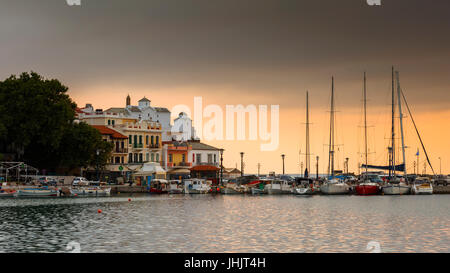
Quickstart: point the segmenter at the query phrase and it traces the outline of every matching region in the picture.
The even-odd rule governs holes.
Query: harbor
[[[40,198],[0,199],[0,212],[3,216],[0,226],[0,248],[2,252],[71,252],[70,242],[79,242],[81,253],[143,253],[185,253],[234,253],[238,252],[253,253],[277,252],[282,253],[342,253],[368,253],[368,242],[378,242],[383,253],[431,252],[449,252],[450,238],[448,227],[449,211],[448,195],[419,196],[373,196],[369,198],[361,196],[330,196],[320,195],[309,198],[300,198],[295,196],[257,195],[181,195],[127,194],[121,193],[112,197],[60,198]]]

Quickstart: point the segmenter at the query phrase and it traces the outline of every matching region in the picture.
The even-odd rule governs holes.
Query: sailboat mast
[[[332,77],[332,85],[331,102],[330,121],[330,134],[329,153],[329,173],[332,177],[334,179],[334,130],[334,77]]]
[[[307,172],[304,172],[308,175],[306,176],[307,178],[309,177],[310,165],[310,144],[309,125],[309,93],[307,90],[306,97],[306,157],[305,159]]]
[[[394,74],[394,68],[392,65],[392,130],[391,141],[390,160],[391,168],[389,169],[390,177],[395,177],[396,173],[395,168],[396,164],[395,159],[395,93]]]
[[[403,118],[401,98],[401,91],[399,77],[399,72],[397,71],[396,70],[397,88],[398,104],[400,120],[401,137],[402,145],[402,152],[403,158],[404,172],[405,180],[407,175],[406,165],[406,161],[405,144],[404,137],[403,122]]]
[[[366,176],[367,178],[368,168],[368,144],[367,121],[367,106],[366,87],[366,72],[364,72],[364,120],[365,138],[365,154]]]

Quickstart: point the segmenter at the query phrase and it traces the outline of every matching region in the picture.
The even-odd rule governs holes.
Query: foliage
[[[18,77],[13,75],[0,83],[0,147],[16,154],[16,159],[25,161],[29,164],[40,168],[77,167],[91,165],[97,149],[108,152],[108,148],[101,139],[101,135],[92,127],[75,123],[75,110],[76,106],[67,93],[68,88],[55,79],[46,79],[34,72],[28,73],[24,72]],[[105,164],[107,156],[103,155],[99,164]]]

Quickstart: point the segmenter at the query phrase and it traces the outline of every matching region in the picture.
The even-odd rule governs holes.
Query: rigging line
[[[435,175],[435,173],[434,169],[431,164],[428,154],[425,148],[424,144],[420,135],[414,119],[411,112],[405,96],[402,89],[400,89],[402,96],[411,118],[411,120],[414,126],[419,139],[425,154],[427,159],[427,161],[432,170],[434,175]]]

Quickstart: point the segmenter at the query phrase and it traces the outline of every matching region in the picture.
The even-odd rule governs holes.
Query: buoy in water
[[[131,200],[129,197],[128,201],[130,202]]]
[[[100,209],[98,209],[98,213],[102,213],[102,210]]]

